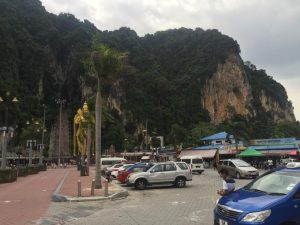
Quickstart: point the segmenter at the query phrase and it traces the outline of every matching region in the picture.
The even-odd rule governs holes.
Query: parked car
[[[128,161],[124,158],[116,157],[112,157],[108,158],[101,158],[101,167],[104,172],[108,166],[109,167],[110,167],[114,165],[115,164],[117,164],[122,163]]]
[[[270,171],[261,176],[244,187],[228,195],[223,197],[218,201],[214,211],[214,225],[296,225],[300,225],[300,162],[294,162],[294,163],[290,163],[285,167],[278,168]]]
[[[121,167],[125,164],[121,163],[117,163],[111,166],[107,167],[106,166],[106,171],[113,172],[111,171],[117,170],[119,170],[117,169]]]
[[[221,160],[219,161],[218,170],[219,171],[222,169],[226,169],[231,177],[236,177],[237,179],[244,178],[257,178],[255,177],[259,176],[259,171],[255,168],[246,162],[242,160],[238,159],[227,159],[225,160]]]
[[[185,162],[186,163],[191,167],[193,173],[194,172],[201,174],[204,170],[204,167],[203,160],[201,156],[194,155],[192,156],[184,156],[180,158],[181,162]]]
[[[155,164],[150,168],[146,171],[143,172],[130,174],[127,178],[126,182],[129,186],[133,186],[137,189],[144,190],[147,186],[162,185],[174,185],[179,188],[182,188],[186,186],[186,181],[192,181],[192,171],[186,162],[165,162],[163,163],[159,163]]]
[[[287,159],[282,159],[280,160],[282,164],[286,165],[291,162],[300,162],[296,159],[290,158],[285,158]]]
[[[119,171],[123,171],[132,166],[133,165],[135,164],[122,164],[122,166],[118,168],[113,169],[111,173],[111,175],[113,178],[117,178]]]
[[[117,178],[119,182],[123,184],[126,183],[126,179],[128,175],[134,172],[138,172],[146,170],[154,164],[148,163],[137,163],[135,164],[123,171],[119,171],[118,174]]]

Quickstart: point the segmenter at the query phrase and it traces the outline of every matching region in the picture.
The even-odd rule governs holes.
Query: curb
[[[106,197],[102,196],[98,196],[82,197],[72,197],[64,195],[59,194],[63,184],[69,172],[66,172],[66,173],[60,182],[56,189],[52,195],[52,201],[57,202],[78,202],[97,201],[110,200],[112,201],[126,198],[129,194],[128,190],[125,189],[119,185],[115,183],[114,185],[118,185],[120,187],[121,191],[110,195]]]
[[[66,172],[64,176],[57,187],[52,195],[52,201],[57,202],[62,202],[66,201],[66,196],[62,195],[59,194],[63,184],[69,173],[70,172]]]

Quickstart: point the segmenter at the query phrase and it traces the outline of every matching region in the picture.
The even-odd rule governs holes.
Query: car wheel
[[[185,187],[186,185],[186,179],[182,177],[178,177],[180,178],[177,178],[175,183],[176,185],[176,187],[181,188]]]
[[[241,179],[241,176],[239,172],[236,173],[236,178],[239,179]]]
[[[135,183],[135,188],[140,190],[144,190],[146,187],[146,181],[143,179],[138,179]]]

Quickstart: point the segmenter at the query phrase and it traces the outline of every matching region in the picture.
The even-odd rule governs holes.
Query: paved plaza
[[[45,216],[51,202],[51,198],[52,194],[61,180],[69,169],[57,169],[40,172],[39,174],[32,175],[25,177],[19,177],[17,182],[12,183],[0,184],[0,225],[15,225],[34,224],[36,220],[41,217]]]
[[[172,188],[152,188],[142,191],[138,191],[128,187],[130,196],[122,200],[111,201],[107,201],[71,203],[51,203],[46,217],[36,222],[36,224],[50,225],[59,224],[94,225],[186,225],[212,225],[212,211],[218,197],[216,192],[221,186],[221,181],[216,172],[212,170],[207,170],[201,175],[193,175],[193,182],[188,182],[187,187],[182,189]],[[241,187],[250,181],[249,180],[237,180],[237,187]]]

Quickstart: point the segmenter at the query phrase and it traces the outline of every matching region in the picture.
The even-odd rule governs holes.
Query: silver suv
[[[126,181],[127,185],[132,186],[140,190],[144,189],[148,186],[152,186],[156,185],[160,186],[165,185],[174,185],[179,188],[185,187],[187,181],[192,181],[192,172],[189,166],[184,162],[165,162],[163,163],[157,163],[155,164],[145,172],[133,173],[128,176]]]

